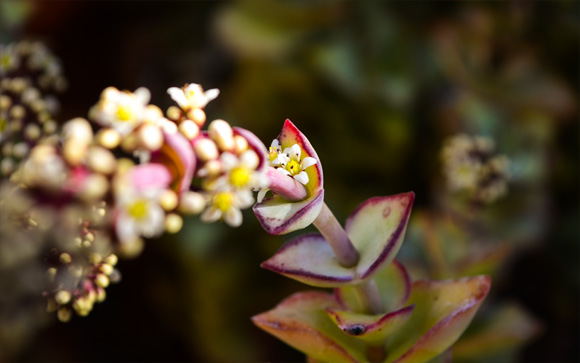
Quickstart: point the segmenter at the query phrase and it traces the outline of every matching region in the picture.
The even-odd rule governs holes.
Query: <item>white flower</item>
[[[191,84],[186,84],[183,88],[173,87],[169,88],[167,91],[170,96],[182,109],[186,110],[190,108],[203,108],[220,94],[218,89],[211,89],[204,92],[202,87],[198,84]]]
[[[6,45],[0,44],[0,75],[3,75],[14,69],[19,67],[20,63],[20,59],[13,44]]]
[[[132,132],[140,123],[144,121],[147,115],[147,107],[150,97],[150,93],[148,89],[144,88],[139,88],[133,93],[126,91],[120,91],[113,87],[109,87],[102,92],[100,101],[91,109],[90,116],[96,121],[104,126],[108,126],[114,128],[122,135],[126,135]]]
[[[294,144],[293,146],[285,149],[282,153],[278,153],[277,157],[271,162],[272,166],[276,167],[276,170],[295,179],[297,181],[304,185],[308,183],[309,179],[308,175],[304,170],[309,167],[316,164],[316,159],[312,157],[306,157],[301,160],[301,152],[302,150],[298,144]]]
[[[257,154],[250,149],[243,152],[239,158],[235,155],[229,152],[225,152],[220,156],[221,166],[225,174],[221,176],[211,185],[216,189],[256,189],[268,186],[268,180],[264,171],[256,169],[259,165],[259,159]]]
[[[122,192],[117,193],[117,200],[118,216],[116,222],[116,230],[118,238],[122,242],[131,242],[137,239],[141,236],[148,238],[159,236],[164,230],[165,213],[159,203],[159,199],[162,191],[161,189],[151,188],[140,191],[129,187],[122,188]]]
[[[201,215],[201,220],[206,223],[218,221],[221,217],[226,223],[232,227],[238,227],[242,222],[243,217],[242,216],[241,210],[249,207],[254,203],[254,199],[252,193],[249,189],[243,189],[239,190],[219,191],[212,194],[209,198],[210,207]]]

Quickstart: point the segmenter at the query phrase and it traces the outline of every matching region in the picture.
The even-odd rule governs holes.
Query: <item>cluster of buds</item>
[[[16,170],[21,161],[27,157],[31,147],[40,143],[56,143],[56,139],[50,136],[57,132],[58,125],[54,118],[58,110],[59,104],[53,93],[61,93],[66,87],[66,81],[62,74],[61,66],[59,61],[44,44],[37,42],[20,42],[6,45],[0,44],[0,175],[7,178]]]
[[[446,141],[441,154],[443,162],[443,168],[449,189],[456,191],[467,191],[471,200],[481,203],[490,203],[505,195],[508,189],[509,171],[509,159],[504,155],[497,155],[494,151],[494,143],[492,139],[482,136],[470,136],[462,134],[450,138]]]

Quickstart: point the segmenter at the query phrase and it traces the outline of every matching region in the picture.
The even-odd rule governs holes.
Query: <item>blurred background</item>
[[[61,61],[69,87],[61,97],[60,121],[86,115],[105,87],[133,90],[144,85],[152,91],[152,102],[165,110],[171,103],[166,88],[192,83],[222,90],[220,96],[205,109],[209,119],[221,118],[254,132],[268,145],[289,117],[310,139],[324,166],[326,202],[342,222],[359,203],[370,197],[414,190],[417,197],[399,260],[409,268],[413,278],[450,278],[482,273],[493,274],[493,288],[476,319],[454,349],[454,362],[580,362],[580,272],[579,123],[580,5],[579,1],[431,2],[327,1],[276,1],[272,0],[168,2],[160,1],[4,1],[0,3],[0,41],[42,40]],[[258,267],[292,236],[267,236],[248,209],[241,227],[233,229],[224,224],[205,225],[192,216],[179,234],[149,241],[140,257],[119,262],[122,281],[108,289],[108,298],[86,318],[76,317],[64,325],[51,314],[34,315],[35,324],[24,325],[0,346],[0,361],[204,361],[208,362],[303,361],[305,357],[252,325],[249,317],[274,307],[283,298],[307,287]],[[481,180],[460,182],[496,156],[510,162]],[[470,141],[457,148],[457,135],[465,135]]]

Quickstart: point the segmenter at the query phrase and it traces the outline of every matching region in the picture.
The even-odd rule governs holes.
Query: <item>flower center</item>
[[[278,152],[277,148],[273,147],[269,147],[269,156],[270,162],[273,162],[278,156]]]
[[[230,184],[237,188],[245,186],[249,181],[250,179],[250,172],[247,168],[241,167],[237,167],[233,169],[232,168],[230,175]]]
[[[117,114],[116,112],[117,118],[121,121],[128,121],[132,119],[133,117],[133,113],[130,107],[125,105],[120,105],[117,110]]]
[[[292,175],[295,175],[301,172],[301,167],[299,162],[293,159],[289,161],[286,166],[286,170]]]
[[[226,212],[229,209],[233,202],[233,197],[232,193],[226,192],[222,192],[217,194],[214,198],[213,202],[214,206],[221,210],[222,212]]]
[[[136,219],[141,219],[145,217],[147,215],[148,211],[148,204],[146,200],[139,200],[131,204],[128,210],[129,214]]]

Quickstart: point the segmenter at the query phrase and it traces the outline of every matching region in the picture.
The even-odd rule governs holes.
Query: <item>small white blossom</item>
[[[309,179],[308,175],[304,170],[309,167],[316,164],[316,159],[312,157],[306,157],[301,160],[301,152],[302,150],[298,144],[294,144],[293,146],[285,149],[282,153],[278,153],[277,157],[271,162],[272,166],[276,167],[276,170],[295,179],[297,181],[304,185],[308,183]]]
[[[240,189],[242,190],[219,191],[212,194],[209,198],[209,207],[201,216],[201,220],[206,223],[218,221],[221,217],[226,223],[232,227],[238,227],[242,222],[243,217],[242,216],[241,210],[249,207],[254,203],[254,199],[252,193],[249,189]]]
[[[203,88],[198,84],[191,84],[188,84],[181,88],[175,87],[170,87],[167,91],[170,96],[182,109],[186,110],[192,108],[203,108],[220,94],[218,89],[211,89],[204,92]]]
[[[100,101],[91,109],[90,116],[101,125],[114,128],[122,135],[126,135],[132,132],[140,123],[144,121],[147,115],[147,107],[150,97],[150,93],[148,89],[144,88],[139,88],[133,93],[126,91],[120,91],[113,87],[109,87],[102,92]]]

